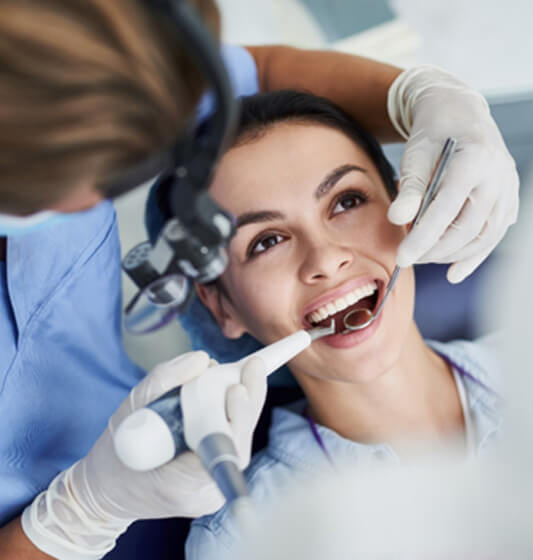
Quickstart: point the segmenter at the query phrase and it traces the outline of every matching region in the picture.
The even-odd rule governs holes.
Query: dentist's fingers
[[[253,414],[251,402],[246,388],[241,384],[229,388],[226,395],[226,412],[233,435],[233,439],[239,458],[239,466],[242,470],[248,465],[251,454],[251,439],[253,431],[249,430],[252,424]]]
[[[250,397],[246,388],[241,384],[232,385],[227,391],[226,396],[226,414],[233,431],[238,435],[248,431],[252,416],[252,405]]]
[[[507,233],[507,229],[502,227],[495,223],[492,228],[489,240],[480,239],[479,245],[464,251],[464,257],[459,254],[457,258],[454,257],[450,262],[454,263],[448,269],[447,274],[447,278],[450,283],[459,283],[467,277],[486,259]],[[509,221],[514,214],[514,209],[503,218],[505,223],[515,223]],[[477,244],[474,241],[472,245]],[[483,249],[478,247],[484,247]]]
[[[265,365],[262,359],[258,357],[253,357],[244,365],[240,380],[247,390],[256,415],[256,423],[260,415],[265,401],[267,390],[267,374]]]
[[[479,267],[482,262],[489,256],[493,248],[492,246],[483,253],[474,253],[472,257],[459,261],[451,265],[450,266],[447,271],[447,279],[450,283],[454,284],[462,282],[466,278],[475,270]]]
[[[171,360],[157,365],[146,377],[146,378],[133,389],[130,394],[130,403],[133,410],[143,406],[154,400],[166,392],[191,380],[208,368],[209,364],[209,356],[206,352],[200,351],[196,351],[187,353]]]
[[[482,179],[479,175],[478,166],[472,163],[474,156],[470,151],[465,150],[455,153],[436,195],[433,201],[429,206],[417,226],[413,228],[399,246],[397,257],[397,263],[402,267],[409,266],[418,261],[420,257],[438,245],[439,240],[462,209],[465,201],[474,187],[479,184]],[[480,160],[484,158],[480,156]]]
[[[156,399],[166,392],[191,380],[206,370],[209,364],[209,355],[202,351],[186,353],[166,362],[157,365],[146,376],[130,393],[112,417],[110,427],[113,432],[113,427],[118,426],[122,420],[132,412]]]
[[[241,373],[241,384],[235,385],[228,390],[226,398],[226,412],[234,437],[234,441],[239,454],[241,468],[245,468],[249,462],[251,453],[252,437],[265,400],[267,387],[265,366],[263,361],[256,357],[251,359],[245,364]]]
[[[471,242],[482,239],[487,241],[490,236],[491,229],[495,229],[496,224],[494,221],[497,217],[499,205],[490,198],[483,196],[483,187],[473,189],[456,218],[452,221],[436,245],[418,259],[417,263],[438,262],[455,255],[455,261],[472,255],[465,254],[460,257],[460,251],[472,247]],[[484,243],[478,244],[479,249],[483,252]],[[497,220],[499,225],[501,220]],[[453,262],[447,260],[443,262]]]
[[[420,258],[418,262],[453,263],[457,263],[460,261],[470,260],[477,252],[480,256],[486,255],[486,251],[494,249],[504,236],[507,230],[504,224],[508,225],[511,212],[501,204],[496,203],[487,218],[480,231],[470,242],[456,250],[449,253],[436,254],[435,250],[429,252]],[[442,237],[445,237],[450,233],[448,232]],[[456,277],[454,273],[451,277]]]
[[[409,224],[414,218],[419,208],[428,183],[442,148],[440,143],[430,141],[428,137],[413,136],[409,139],[400,164],[400,170],[399,193],[389,207],[388,220],[397,225]]]

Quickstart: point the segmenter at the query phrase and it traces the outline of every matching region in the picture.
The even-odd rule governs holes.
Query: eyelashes
[[[334,218],[339,215],[356,210],[368,202],[368,196],[363,190],[351,188],[344,191],[335,196],[329,205],[328,214],[330,218]],[[289,236],[278,232],[270,231],[262,232],[252,239],[246,250],[246,256],[247,260],[255,258],[271,250],[279,244],[284,242]]]
[[[341,193],[335,198],[331,206],[330,214],[334,215],[354,209],[366,203],[368,199],[367,195],[363,191],[357,190],[349,190]]]
[[[270,232],[263,235],[258,239],[254,240],[250,245],[247,251],[247,257],[249,258],[254,257],[258,255],[267,251],[284,240],[284,236],[280,234]]]

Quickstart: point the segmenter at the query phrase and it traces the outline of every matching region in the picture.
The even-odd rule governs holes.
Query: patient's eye
[[[253,242],[250,246],[247,252],[248,256],[254,256],[269,250],[270,249],[283,241],[284,239],[283,235],[270,233],[261,237]]]
[[[359,207],[367,201],[367,196],[363,193],[359,191],[355,191],[346,191],[337,196],[335,200],[331,214],[336,215],[351,209]]]

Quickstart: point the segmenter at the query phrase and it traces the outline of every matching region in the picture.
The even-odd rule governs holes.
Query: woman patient
[[[369,328],[342,335],[342,317],[353,308],[376,309],[394,268],[397,248],[407,231],[387,220],[387,209],[396,192],[394,173],[374,139],[329,101],[300,92],[275,92],[246,98],[236,141],[223,158],[209,189],[214,199],[237,216],[237,232],[229,247],[229,268],[215,284],[197,287],[198,294],[227,339],[238,339],[246,333],[266,345],[298,330],[335,321],[338,333],[317,341],[288,364],[305,395],[305,401],[274,411],[268,448],[254,457],[246,475],[255,504],[281,493],[292,473],[315,473],[338,462],[400,461],[406,450],[404,443],[407,436],[433,440],[457,439],[467,454],[476,454],[494,439],[500,424],[499,399],[493,388],[497,368],[484,345],[464,342],[442,344],[425,342],[414,323],[414,269],[403,269],[380,317]],[[215,559],[232,550],[239,532],[230,511],[225,507],[214,515],[194,521],[187,543],[188,559]]]

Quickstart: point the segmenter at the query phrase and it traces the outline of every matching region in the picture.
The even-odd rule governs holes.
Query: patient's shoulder
[[[206,560],[213,558],[223,558],[233,550],[238,540],[240,533],[230,507],[226,504],[214,514],[199,518],[192,523],[186,546],[186,552],[187,560],[199,558]],[[244,473],[251,499],[254,504],[264,503],[268,497],[278,492],[281,485],[290,478],[291,468],[271,454],[268,448],[254,455],[249,466]]]
[[[501,388],[503,366],[502,359],[504,347],[504,334],[497,332],[472,341],[466,340],[456,340],[444,343],[435,341],[427,341],[429,346],[439,353],[468,378],[473,379],[484,384],[490,389],[498,392]]]

